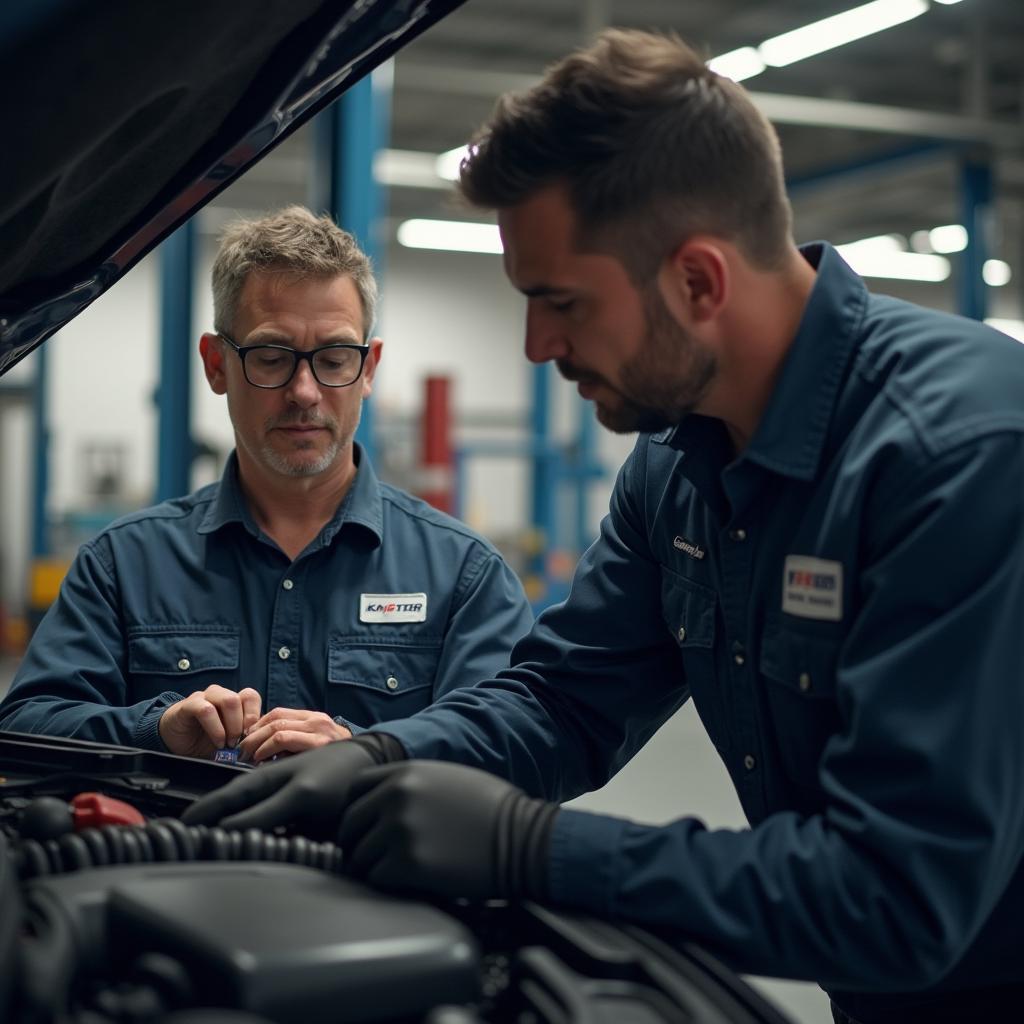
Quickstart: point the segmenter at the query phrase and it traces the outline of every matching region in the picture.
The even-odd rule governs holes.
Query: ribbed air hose
[[[177,819],[161,818],[140,826],[107,825],[66,834],[56,839],[37,840],[25,839],[15,843],[12,851],[20,879],[26,879],[90,868],[126,864],[198,861],[269,861],[309,866],[337,874],[342,872],[342,850],[334,843],[313,841],[301,836],[277,837],[254,829],[231,831],[218,827],[187,826]]]

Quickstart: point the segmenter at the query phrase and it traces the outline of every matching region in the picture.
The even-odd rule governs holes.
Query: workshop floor
[[[688,705],[666,724],[641,753],[603,789],[573,801],[572,806],[629,817],[640,822],[662,824],[685,814],[695,815],[712,827],[741,828],[745,823],[729,779],[692,708]],[[831,1018],[827,996],[815,985],[751,977],[752,982],[794,1019],[794,1024],[829,1024]],[[0,698],[5,694],[18,663],[14,659],[0,657]]]

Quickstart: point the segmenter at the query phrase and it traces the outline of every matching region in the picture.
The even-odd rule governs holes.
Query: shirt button
[[[741,528],[737,528],[730,531],[729,535],[732,540],[738,542],[746,541],[747,535],[745,529]]]
[[[398,688],[399,684],[397,678],[392,675],[387,678],[385,686],[390,690],[394,690]]]
[[[756,766],[756,760],[754,756],[750,754],[746,754],[743,760],[743,765],[747,771],[752,771]]]
[[[279,648],[277,653],[279,658],[282,660],[286,660],[290,657],[291,651],[287,646],[283,646]]]
[[[685,626],[680,626],[677,633],[677,637],[679,642],[683,642],[685,640],[687,635]]]
[[[740,642],[734,642],[732,646],[733,659],[736,665],[741,666],[745,664],[745,648]]]
[[[798,684],[801,691],[806,692],[810,690],[812,683],[810,675],[806,672],[801,672],[798,678]]]
[[[178,669],[182,671],[187,671],[191,666],[190,660],[186,657],[182,657],[177,663]]]
[[[282,584],[283,589],[287,591],[291,591],[294,586],[294,582],[290,579],[285,579]]]

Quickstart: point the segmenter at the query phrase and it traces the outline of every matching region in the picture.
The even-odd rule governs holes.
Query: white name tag
[[[360,594],[360,621],[372,623],[401,623],[426,621],[427,595],[423,593],[406,593],[402,594]]]
[[[782,611],[801,617],[823,620],[839,621],[842,617],[842,564],[836,561],[824,560],[808,556],[791,555],[786,558],[784,569]]]

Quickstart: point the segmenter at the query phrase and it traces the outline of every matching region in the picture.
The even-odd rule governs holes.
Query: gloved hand
[[[546,898],[547,858],[551,827],[559,806],[531,798],[507,782],[475,768],[433,761],[406,761],[363,770],[352,782],[338,835],[349,871],[382,888],[480,900],[490,898]]]
[[[195,802],[182,814],[182,821],[188,824],[218,824],[230,829],[258,828],[268,830],[278,826],[290,826],[303,835],[318,839],[334,838],[341,815],[348,803],[350,783],[362,769],[406,758],[404,750],[393,737],[377,733],[365,733],[355,738],[334,743],[260,767]]]

